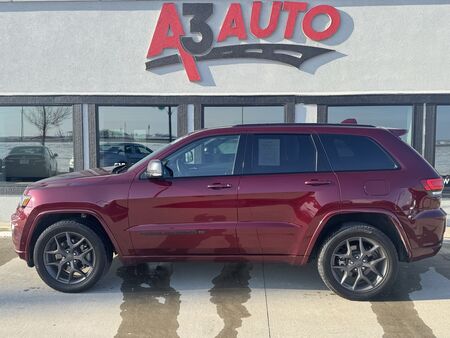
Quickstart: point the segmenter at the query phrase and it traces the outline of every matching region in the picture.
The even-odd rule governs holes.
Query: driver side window
[[[213,176],[224,176],[233,175],[238,148],[239,140],[239,135],[225,135],[223,136],[214,136],[195,141],[170,155],[162,162],[171,177],[190,177]]]

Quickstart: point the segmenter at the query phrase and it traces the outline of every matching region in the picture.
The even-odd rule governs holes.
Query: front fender
[[[122,256],[124,253],[116,238],[102,216],[94,210],[89,209],[71,208],[66,208],[64,209],[46,210],[40,212],[34,217],[26,235],[26,241],[24,244],[25,258],[27,262],[31,262],[32,258],[32,251],[30,249],[34,243],[32,243],[33,235],[38,225],[44,217],[53,215],[72,214],[84,214],[89,215],[95,218],[100,224],[113,244],[119,255]]]

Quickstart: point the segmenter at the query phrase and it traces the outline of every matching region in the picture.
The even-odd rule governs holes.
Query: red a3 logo
[[[302,23],[303,34],[311,40],[320,41],[330,38],[336,34],[340,27],[341,19],[339,11],[334,7],[327,5],[319,5],[308,9],[308,2],[273,1],[268,26],[261,28],[260,19],[263,2],[255,1],[252,6],[249,32],[244,20],[243,11],[241,3],[231,3],[225,16],[217,38],[215,37],[212,29],[207,21],[213,15],[214,3],[182,3],[182,17],[191,17],[189,24],[191,34],[202,36],[199,41],[187,35],[183,27],[182,20],[174,3],[167,3],[163,4],[161,11],[147,55],[147,59],[152,59],[146,63],[146,69],[150,70],[165,66],[182,63],[190,81],[200,81],[201,77],[196,62],[217,59],[236,58],[266,59],[291,65],[298,68],[307,60],[322,54],[334,51],[330,49],[294,44],[243,44],[218,47],[214,47],[214,42],[221,43],[232,37],[246,41],[250,32],[254,37],[263,39],[271,36],[278,27],[281,13],[287,13],[287,19],[284,34],[284,39],[291,39],[295,32],[300,15],[304,13]],[[329,17],[330,24],[322,31],[316,31],[313,27],[313,20],[320,15],[325,15]],[[166,49],[178,50],[178,54],[153,59],[161,54]],[[293,52],[301,54],[301,57],[292,56]]]

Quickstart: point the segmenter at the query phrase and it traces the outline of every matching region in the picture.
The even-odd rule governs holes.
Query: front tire
[[[318,268],[320,276],[330,290],[347,299],[361,301],[369,300],[388,292],[395,282],[398,270],[398,257],[397,252],[391,240],[381,231],[371,226],[364,224],[353,224],[344,227],[327,239],[321,249],[318,260]]]
[[[108,252],[101,238],[90,228],[74,220],[63,220],[52,225],[43,232],[39,237],[36,243],[34,251],[34,262],[38,273],[42,279],[47,285],[56,290],[67,293],[73,293],[85,291],[95,285],[102,276],[109,265]]]

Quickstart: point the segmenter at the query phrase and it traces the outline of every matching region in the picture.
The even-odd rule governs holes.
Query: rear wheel
[[[99,236],[90,228],[73,220],[66,220],[55,223],[45,230],[39,237],[36,243],[34,251],[34,260],[37,272],[46,284],[59,291],[71,293],[84,291],[93,286],[104,274],[110,263],[110,253]]]
[[[373,227],[363,224],[348,225],[331,236],[326,240],[320,252],[318,262],[318,270],[325,284],[338,295],[351,300],[368,300],[388,292],[395,281],[398,269],[398,255],[392,242],[384,233]]]

